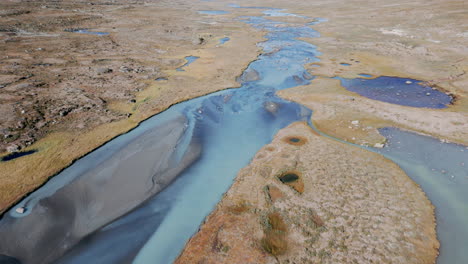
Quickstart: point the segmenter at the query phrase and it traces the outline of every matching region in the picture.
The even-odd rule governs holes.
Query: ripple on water
[[[341,81],[341,85],[350,91],[355,92],[363,96],[368,98],[385,102],[395,104],[413,107],[426,108],[446,108],[452,101],[452,97],[444,93],[423,84],[421,81],[412,79],[395,77],[382,76],[374,79],[359,78],[351,79],[335,77]]]

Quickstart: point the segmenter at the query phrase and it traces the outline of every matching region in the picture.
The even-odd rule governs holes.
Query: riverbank
[[[189,242],[176,263],[393,263],[434,263],[439,244],[435,236],[433,207],[420,188],[394,163],[375,153],[346,145],[318,135],[306,123],[295,123],[280,131],[272,142],[261,149],[247,167],[241,170],[232,186],[198,232]],[[291,184],[282,182],[281,176],[293,173],[299,177]],[[300,142],[293,142],[290,138],[298,138]]]

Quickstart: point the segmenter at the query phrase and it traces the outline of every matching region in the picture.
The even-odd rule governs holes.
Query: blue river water
[[[385,148],[376,150],[399,165],[415,182],[419,184],[435,207],[437,223],[437,236],[441,243],[440,252],[437,263],[442,264],[464,264],[468,259],[468,191],[468,147],[456,144],[442,142],[434,138],[400,130],[395,128],[382,128],[379,132],[388,139]]]
[[[196,231],[203,220],[213,209],[242,167],[246,166],[257,151],[271,140],[278,130],[293,122],[310,120],[311,111],[303,106],[278,98],[274,93],[279,90],[309,83],[312,77],[302,65],[316,60],[317,51],[312,44],[294,39],[300,37],[317,37],[317,33],[308,26],[290,27],[261,17],[243,17],[244,22],[269,31],[266,42],[259,44],[266,51],[247,67],[257,72],[260,78],[243,82],[240,88],[226,90],[178,104],[142,123],[138,128],[113,140],[76,162],[10,210],[0,221],[0,234],[13,242],[0,241],[0,253],[20,260],[24,263],[46,263],[50,261],[49,251],[63,252],[55,263],[129,263],[171,263],[177,256],[186,242]],[[125,149],[147,135],[147,131],[160,130],[168,122],[181,115],[186,119],[184,136],[176,148],[185,149],[189,141],[197,141],[201,146],[201,156],[171,184],[157,195],[95,230],[89,231],[89,227],[95,225],[92,217],[81,217],[94,214],[86,211],[109,207],[113,200],[127,202],[128,192],[114,192],[111,199],[97,195],[93,182],[100,183],[103,171],[95,175],[87,173],[91,169],[113,158],[130,155]],[[46,224],[37,225],[34,236],[37,241],[26,243],[21,240],[23,235],[28,233],[29,223],[44,219],[41,210],[67,214],[62,217],[72,220],[60,221],[60,229]],[[47,207],[62,203],[68,186],[78,186],[79,201],[70,201],[69,207],[61,206],[59,210]],[[67,232],[67,225],[80,226],[86,236],[81,238]],[[80,200],[87,201],[87,193],[93,194],[93,202],[96,206],[80,204]],[[140,176],[138,172],[148,168],[139,168],[132,176],[135,182]],[[17,213],[17,208],[24,208],[24,213]],[[186,58],[190,64],[192,58]],[[83,176],[90,180],[83,181]],[[22,249],[15,246],[22,244]]]
[[[194,139],[201,144],[201,156],[173,182],[161,192],[85,236],[65,251],[60,244],[51,244],[47,232],[30,248],[20,249],[26,252],[33,252],[45,244],[56,250],[64,250],[55,263],[172,263],[183,248],[186,242],[196,231],[205,218],[214,208],[241,168],[246,166],[257,151],[271,140],[278,130],[296,121],[309,121],[312,114],[310,110],[298,104],[286,101],[276,96],[276,91],[310,83],[315,78],[306,71],[304,65],[318,60],[316,47],[309,43],[296,39],[318,37],[318,33],[308,26],[318,22],[309,22],[308,18],[301,16],[305,21],[304,27],[267,19],[273,16],[297,16],[277,9],[265,10],[263,17],[242,17],[244,22],[267,32],[266,41],[258,44],[264,51],[245,71],[255,73],[255,78],[240,78],[241,87],[215,93],[178,104],[144,122],[140,126],[128,133],[120,136],[79,160],[10,210],[0,221],[0,232],[8,233],[8,225],[34,216],[35,205],[43,199],[53,200],[53,195],[71,183],[78,180],[91,168],[110,159],[115,152],[142,137],[149,131],[157,130],[178,116],[184,116],[186,129],[176,148],[184,149],[188,142]],[[457,263],[467,259],[463,246],[468,244],[466,210],[467,196],[463,191],[467,177],[464,163],[467,159],[464,146],[443,143],[431,138],[389,128],[380,132],[388,138],[387,146],[379,152],[395,161],[421,186],[436,207],[441,253],[438,263],[448,264]],[[0,241],[0,255],[8,255],[25,263],[46,263],[40,259],[28,262],[21,256],[4,251],[7,241]],[[19,207],[26,208],[26,213],[22,215],[14,211]],[[118,200],[122,194],[117,192],[113,196]],[[134,171],[132,177],[138,177],[138,171]]]

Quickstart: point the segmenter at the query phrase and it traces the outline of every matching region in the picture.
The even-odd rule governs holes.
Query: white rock
[[[386,145],[382,143],[381,143],[377,143],[373,146],[376,148],[382,148]]]
[[[353,125],[358,125],[359,123],[359,121],[357,120],[355,120],[351,122]]]
[[[412,81],[409,81],[409,80],[404,83],[408,84],[412,84]]]
[[[19,214],[22,214],[26,211],[24,207],[19,207],[14,210]]]
[[[432,94],[428,92],[427,94],[426,92],[426,96],[430,96]]]
[[[11,145],[6,148],[8,152],[12,153],[17,152],[21,149],[20,148],[18,145]]]
[[[276,103],[272,102],[266,102],[264,105],[265,109],[270,112],[272,113],[276,113],[279,107],[280,106]]]

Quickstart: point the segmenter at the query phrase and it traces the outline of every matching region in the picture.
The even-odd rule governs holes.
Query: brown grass
[[[280,189],[275,186],[267,186],[267,188],[268,194],[270,199],[273,203],[279,199],[283,198],[284,196]]]
[[[317,227],[321,227],[324,226],[324,222],[316,213],[312,213],[312,214],[311,218],[314,223]]]
[[[273,255],[276,256],[284,254],[287,250],[287,243],[284,238],[284,234],[282,234],[272,231],[268,232],[266,232],[264,237],[263,237],[261,242],[264,249],[264,250]]]
[[[287,227],[281,216],[278,212],[268,213],[268,222],[270,226],[271,229],[278,231],[285,232],[287,231]]]
[[[273,255],[276,256],[284,254],[287,250],[288,246],[286,238],[287,230],[287,226],[282,217],[278,212],[272,212],[267,215],[268,225],[265,226],[264,231],[264,236],[261,241],[261,244],[264,250]]]
[[[227,211],[236,215],[238,215],[248,211],[250,208],[250,207],[245,201],[241,201],[234,205],[228,206],[226,207]]]

